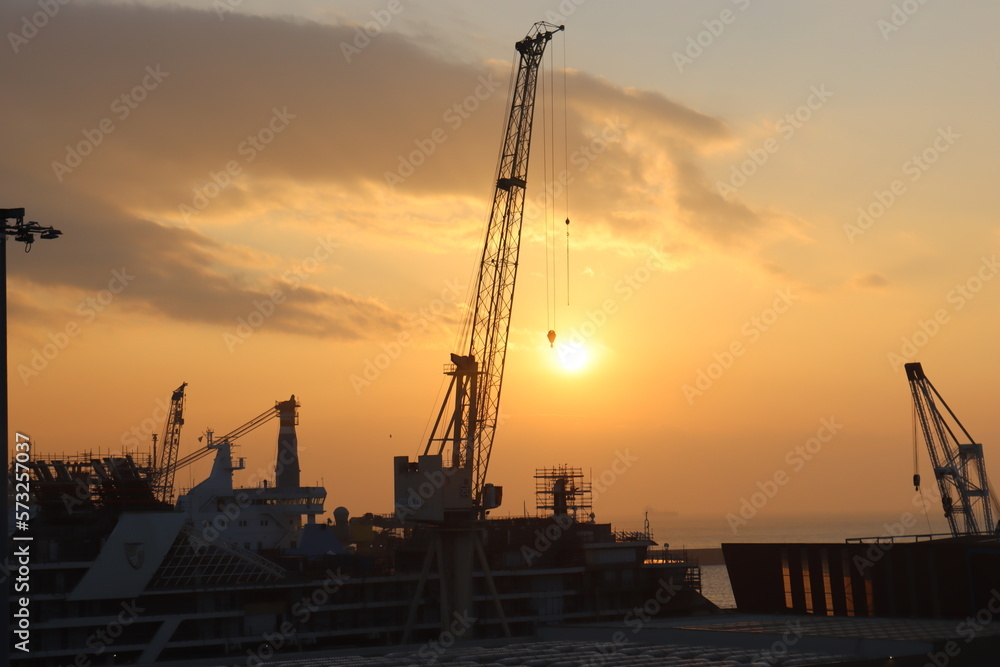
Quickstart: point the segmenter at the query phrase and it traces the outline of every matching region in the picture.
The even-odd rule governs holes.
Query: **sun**
[[[559,363],[562,368],[567,371],[574,372],[580,371],[587,366],[589,359],[589,355],[587,350],[582,344],[576,343],[568,343],[562,345],[556,349]]]

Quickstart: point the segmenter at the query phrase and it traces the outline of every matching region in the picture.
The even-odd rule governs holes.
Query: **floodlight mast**
[[[3,302],[0,306],[0,335],[3,339],[3,351],[0,363],[0,375],[2,375],[2,386],[0,428],[5,445],[5,458],[7,470],[0,480],[0,498],[8,498],[9,479],[18,479],[9,444],[8,386],[7,381],[8,368],[7,360],[7,272],[6,248],[8,236],[12,236],[14,241],[23,243],[25,252],[29,252],[35,239],[35,234],[39,234],[40,238],[48,240],[58,238],[63,232],[50,226],[43,226],[34,221],[25,222],[25,208],[0,208],[0,216],[3,220],[4,230],[0,240],[0,272],[3,282]],[[14,439],[15,455],[20,452],[30,451],[31,444],[28,434],[17,432]],[[8,513],[5,508],[0,524],[0,532],[6,540],[10,534]],[[4,614],[4,620],[0,622],[0,630],[9,643],[10,637],[10,625],[8,617]],[[9,555],[13,541],[9,541],[5,558]],[[25,536],[14,536],[15,540]]]

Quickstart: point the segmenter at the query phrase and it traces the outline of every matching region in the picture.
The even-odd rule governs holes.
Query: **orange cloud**
[[[411,38],[385,32],[348,61],[339,45],[354,38],[353,28],[230,14],[221,22],[214,12],[112,5],[69,6],[4,68],[3,85],[11,100],[6,140],[9,186],[43,219],[72,221],[73,241],[60,241],[35,261],[13,269],[38,285],[99,291],[114,267],[142,272],[120,297],[134,312],[230,327],[282,293],[268,326],[295,333],[356,339],[398,330],[406,318],[378,301],[326,283],[291,284],[283,248],[241,246],[220,242],[219,224],[291,218],[290,233],[358,234],[416,242],[442,250],[476,241],[484,191],[491,180],[499,120],[505,117],[506,65],[447,61]],[[591,243],[683,249],[707,241],[730,245],[753,237],[772,224],[745,205],[724,200],[709,186],[698,157],[732,141],[724,123],[654,93],[623,88],[582,72],[569,71],[566,133],[543,137],[544,120],[537,115],[528,215],[539,215],[545,187],[540,161],[548,144],[555,179],[549,194],[557,200],[568,184]]]

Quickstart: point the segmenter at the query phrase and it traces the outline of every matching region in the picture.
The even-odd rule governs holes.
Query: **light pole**
[[[7,366],[7,319],[6,248],[8,236],[13,236],[15,241],[23,243],[26,252],[30,251],[37,233],[41,239],[53,239],[59,237],[62,232],[51,227],[44,227],[33,221],[24,222],[25,208],[13,208],[0,210],[0,215],[4,220],[4,233],[0,239],[0,273],[3,283],[2,308],[0,306],[0,334],[3,338],[3,352],[0,364],[0,373],[2,388],[2,422],[0,422],[0,434],[4,441],[4,473],[0,482],[0,496],[3,500],[2,518],[0,522],[4,544],[3,558],[6,563],[10,555],[8,490],[10,467],[9,432]],[[11,577],[8,572],[4,588],[2,629],[4,638],[4,652],[9,656],[11,641],[9,616],[6,612],[9,598]]]

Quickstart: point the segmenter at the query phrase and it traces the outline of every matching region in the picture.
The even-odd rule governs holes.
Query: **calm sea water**
[[[725,565],[702,565],[702,594],[722,609],[736,609],[736,604]]]

